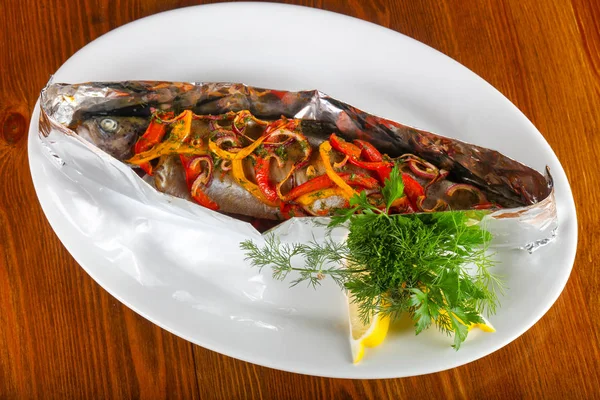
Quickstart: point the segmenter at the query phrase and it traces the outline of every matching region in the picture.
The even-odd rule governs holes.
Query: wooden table
[[[27,125],[39,92],[53,72],[78,49],[113,28],[154,13],[196,3],[183,0],[58,1],[0,0],[0,130],[0,398],[321,398],[325,399],[434,398],[599,398],[600,356],[599,352],[600,268],[597,254],[600,232],[598,156],[600,149],[600,3],[594,0],[506,0],[465,2],[461,0],[315,0],[291,1],[365,19],[398,31],[434,47],[465,65],[496,87],[521,109],[545,136],[564,166],[574,191],[579,221],[579,249],[572,275],[561,297],[540,322],[510,345],[478,361],[446,372],[405,379],[360,381],[318,378],[282,372],[232,359],[191,344],[153,325],[112,298],[81,269],[61,244],[44,217],[32,185],[27,158]]]

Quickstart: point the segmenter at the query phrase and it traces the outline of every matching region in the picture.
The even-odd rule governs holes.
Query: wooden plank
[[[288,1],[358,17],[390,28],[428,44],[464,64],[500,90],[531,119],[551,145],[567,172],[576,200],[580,232],[578,254],[572,276],[559,300],[541,321],[510,345],[479,361],[449,371],[419,377],[385,380],[337,380],[292,374],[246,363],[194,346],[144,320],[112,298],[78,266],[56,238],[39,207],[28,170],[25,138],[30,116],[39,92],[50,76],[70,55],[103,33],[143,16],[196,3],[192,1],[84,0],[79,2],[8,0],[0,4],[4,22],[0,30],[0,183],[0,398],[287,398],[356,399],[403,398],[591,398],[598,395],[600,364],[598,324],[594,314],[600,307],[597,243],[600,232],[599,195],[597,190],[600,116],[600,52],[600,3],[591,0],[549,1],[490,0],[466,3],[461,1],[325,0]],[[377,62],[385,62],[385,57],[365,53]]]

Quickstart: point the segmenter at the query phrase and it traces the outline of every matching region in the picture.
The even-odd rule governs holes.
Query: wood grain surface
[[[278,371],[235,360],[191,344],[153,325],[112,298],[77,265],[52,231],[41,210],[31,180],[27,158],[27,127],[40,89],[67,58],[95,38],[127,22],[166,10],[199,3],[180,0],[43,0],[0,0],[0,337],[0,398],[151,398],[375,399],[392,398],[475,398],[498,399],[545,398],[600,398],[600,356],[599,352],[600,270],[598,257],[600,229],[598,155],[600,151],[600,2],[593,0],[486,0],[466,2],[462,0],[321,0],[289,1],[354,16],[394,29],[427,44],[457,60],[495,86],[529,117],[553,148],[566,171],[575,196],[579,225],[579,244],[575,266],[561,298],[537,324],[510,345],[476,362],[441,373],[412,378],[383,380],[349,380],[316,378]]]

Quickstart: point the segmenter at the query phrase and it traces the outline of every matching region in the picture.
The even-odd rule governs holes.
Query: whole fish
[[[256,118],[247,110],[216,116],[198,116],[188,110],[175,117],[172,112],[169,119],[162,119],[159,112],[149,118],[117,116],[96,116],[84,120],[75,129],[79,135],[114,157],[154,176],[154,186],[162,192],[192,201],[221,212],[258,218],[280,220],[295,216],[315,215],[324,216],[330,215],[336,210],[349,207],[348,201],[351,196],[330,179],[326,166],[349,184],[344,188],[357,192],[364,190],[376,201],[381,197],[381,189],[385,183],[385,176],[394,164],[399,164],[405,181],[406,201],[395,208],[396,212],[418,212],[450,209],[497,208],[515,205],[509,198],[498,202],[490,202],[484,192],[472,185],[458,184],[448,179],[449,173],[412,154],[404,154],[395,159],[379,152],[365,141],[357,140],[352,143],[330,132],[331,128],[316,121],[283,118],[275,121],[263,121]],[[235,169],[225,155],[235,156],[270,134],[273,140],[266,140],[239,160],[242,173],[237,177]],[[328,161],[324,161],[320,149],[324,142],[329,143]],[[259,177],[263,172],[256,165],[264,163],[265,158],[267,163],[266,181]],[[190,178],[189,165],[197,159],[195,176]],[[194,190],[194,180],[204,179]],[[157,130],[161,130],[158,138],[150,138]],[[178,130],[187,120],[188,127]],[[201,200],[194,194],[200,191],[202,195]],[[279,191],[275,188],[281,182]]]

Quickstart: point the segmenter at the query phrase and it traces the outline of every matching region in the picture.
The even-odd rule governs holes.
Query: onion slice
[[[225,159],[221,161],[220,167],[222,171],[230,171],[232,168],[232,162],[229,160],[225,160]]]
[[[416,158],[412,158],[407,162],[411,171],[417,176],[421,178],[430,180],[435,179],[439,176],[439,172],[437,167],[430,163],[424,160]]]
[[[339,162],[335,162],[333,165],[334,168],[339,169],[343,168],[346,164],[349,159],[349,157],[350,156],[346,155],[343,160]]]
[[[486,203],[488,203],[487,199],[483,192],[474,186],[469,184],[454,184],[447,189],[445,193],[447,196],[452,197],[456,192],[461,190],[469,192],[477,196],[479,205]]]
[[[266,147],[277,147],[282,146],[286,147],[295,141],[299,141],[298,137],[296,133],[286,129],[280,128],[279,129],[268,134],[268,138],[262,143]],[[274,141],[274,139],[281,136],[287,138],[283,141]]]
[[[443,200],[439,199],[438,198],[434,207],[429,209],[423,207],[423,204],[426,198],[425,196],[419,196],[417,199],[416,204],[417,208],[421,211],[426,212],[434,212],[443,211],[447,209],[448,208],[448,204]]]
[[[241,129],[237,126],[235,119],[234,120],[232,123],[232,130],[236,135],[243,136],[245,135],[246,127],[245,123]]]
[[[200,170],[200,174],[196,178],[193,183],[191,189],[192,196],[195,196],[196,192],[202,186],[209,186],[211,182],[213,175],[214,164],[211,156],[200,156],[195,158],[189,163],[188,168],[193,170],[198,169]],[[203,162],[207,165],[204,169],[201,164]]]
[[[274,158],[277,162],[278,167],[280,168],[284,167],[285,164],[281,157],[274,153],[271,153],[266,156],[266,159]]]
[[[440,169],[438,172],[438,175],[433,179],[426,185],[425,190],[426,190],[432,185],[438,182],[442,181],[449,175],[449,171],[448,171],[444,169]]]

